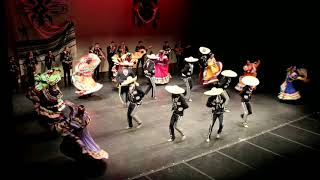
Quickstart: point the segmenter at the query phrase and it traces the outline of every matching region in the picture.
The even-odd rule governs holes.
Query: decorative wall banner
[[[16,28],[16,43],[17,55],[19,59],[24,59],[28,51],[32,51],[35,53],[39,60],[43,60],[47,52],[50,50],[57,56],[63,49],[66,46],[70,47],[71,52],[73,55],[76,51],[76,40],[74,27],[74,23],[70,20],[69,11],[69,0],[16,0],[16,16],[14,17],[17,25]],[[43,67],[39,67],[37,70],[39,73]]]
[[[160,18],[159,1],[160,0],[133,0],[133,10],[134,24],[138,26],[139,27],[143,26],[143,25],[151,23],[153,28],[157,28],[157,24]]]

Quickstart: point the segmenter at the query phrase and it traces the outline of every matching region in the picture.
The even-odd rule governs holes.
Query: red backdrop
[[[184,0],[159,0],[160,14],[160,19],[157,30],[153,30],[149,24],[146,28],[135,28],[132,19],[132,0],[71,0],[71,13],[76,23],[77,34],[79,37],[86,36],[102,35],[115,36],[124,36],[159,35],[175,35],[177,36],[184,32],[188,24],[188,17],[191,13],[189,7],[188,1]]]
[[[147,25],[141,28],[135,26],[132,19],[133,15],[132,10],[132,0],[71,0],[70,13],[75,24],[76,28],[76,35],[78,51],[78,55],[86,52],[89,45],[96,42],[99,42],[105,50],[106,45],[112,40],[116,41],[117,44],[121,41],[125,41],[129,45],[129,49],[133,50],[138,40],[143,40],[146,45],[153,45],[155,52],[162,46],[164,41],[168,39],[173,46],[175,40],[183,39],[190,23],[188,20],[191,14],[190,9],[189,11],[190,6],[188,2],[184,0],[159,0],[160,14],[160,18],[157,29],[153,29],[150,24]]]

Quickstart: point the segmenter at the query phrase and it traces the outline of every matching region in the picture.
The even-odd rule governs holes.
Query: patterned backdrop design
[[[24,59],[28,51],[33,51],[37,55],[38,59],[42,61],[49,50],[51,50],[57,57],[57,61],[59,58],[59,54],[65,46],[69,46],[73,55],[76,53],[76,41],[74,27],[74,23],[70,20],[69,9],[69,0],[16,0],[16,16],[15,18],[17,23],[16,30],[16,36],[17,54],[20,59]],[[37,68],[37,72],[43,71],[43,63],[40,63]]]
[[[160,11],[158,3],[159,3],[159,0],[133,0],[133,10],[134,24],[140,27],[146,24],[147,24],[151,23],[153,28],[157,28],[157,24],[159,19],[160,19]]]

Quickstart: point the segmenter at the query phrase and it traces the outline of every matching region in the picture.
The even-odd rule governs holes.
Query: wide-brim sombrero
[[[150,54],[152,55],[147,55],[147,58],[150,59],[158,59],[158,57],[154,54]]]
[[[133,66],[134,64],[134,63],[126,61],[122,61],[124,62],[120,62],[119,65],[126,66]]]
[[[252,76],[246,76],[244,77],[243,77],[241,81],[242,81],[243,84],[250,86],[256,86],[260,83],[258,79],[256,77]]]
[[[224,91],[222,90],[224,89],[220,88],[213,87],[211,90],[204,92],[204,94],[210,96],[219,95]]]
[[[186,91],[182,88],[176,85],[167,85],[169,86],[165,86],[165,90],[172,94],[181,94],[185,92]]]
[[[228,77],[237,77],[237,73],[231,70],[225,70],[221,72],[222,75]]]
[[[85,55],[80,58],[79,62],[83,62],[82,63],[84,62],[87,63],[89,61],[99,61],[100,59],[96,54],[92,53],[89,53]]]
[[[200,47],[199,50],[202,54],[208,54],[212,51],[208,48],[204,47]]]
[[[185,58],[186,63],[187,62],[192,62],[190,63],[195,62],[196,62],[200,59],[196,58],[194,58],[192,56]]]
[[[128,76],[126,80],[121,83],[121,87],[123,84],[125,86],[135,82],[137,79],[137,77],[132,78],[134,77],[130,76]]]

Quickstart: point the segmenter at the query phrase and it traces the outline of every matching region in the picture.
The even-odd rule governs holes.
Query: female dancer
[[[243,66],[244,74],[244,75],[239,77],[239,82],[235,87],[236,90],[241,91],[242,89],[245,85],[242,81],[242,78],[246,76],[252,76],[256,77],[257,75],[257,69],[259,66],[261,62],[259,59],[258,60],[252,63],[248,59],[246,65]]]
[[[203,78],[202,83],[203,85],[214,84],[218,82],[218,75],[221,73],[222,69],[223,66],[221,62],[216,60],[214,56],[215,55],[211,53],[211,55],[209,52],[209,59],[207,60],[206,65],[203,72]]]
[[[97,55],[93,53],[89,53],[81,58],[80,62],[75,65],[75,71],[72,77],[72,81],[77,90],[75,93],[80,96],[90,95],[94,92],[98,91],[99,90],[103,87],[103,85],[94,81],[93,76],[94,71],[99,64],[100,64],[100,60],[98,56]]]
[[[85,110],[84,106],[75,106],[72,102],[62,100],[63,95],[58,86],[58,84],[61,79],[60,75],[61,71],[56,68],[54,68],[42,74],[35,75],[36,86],[30,88],[26,96],[34,103],[34,107],[40,119],[40,124],[50,132],[62,136],[63,140],[60,147],[62,153],[78,161],[99,161],[103,159],[108,159],[109,155],[96,144],[89,133],[86,127],[91,120]],[[66,106],[70,106],[70,114],[67,113]]]
[[[300,80],[306,82],[307,80],[307,71],[304,69],[297,69],[296,66],[292,66],[287,69],[287,73],[285,81],[281,84],[280,88],[280,92],[278,96],[279,99],[282,100],[287,100],[292,101],[297,100],[301,98],[300,92],[296,90],[293,84],[294,81],[296,80]]]
[[[160,50],[158,56],[157,60],[155,62],[155,83],[158,84],[167,84],[169,81],[171,77],[171,76],[168,71],[169,69],[169,61],[168,57],[164,54],[164,50]]]

